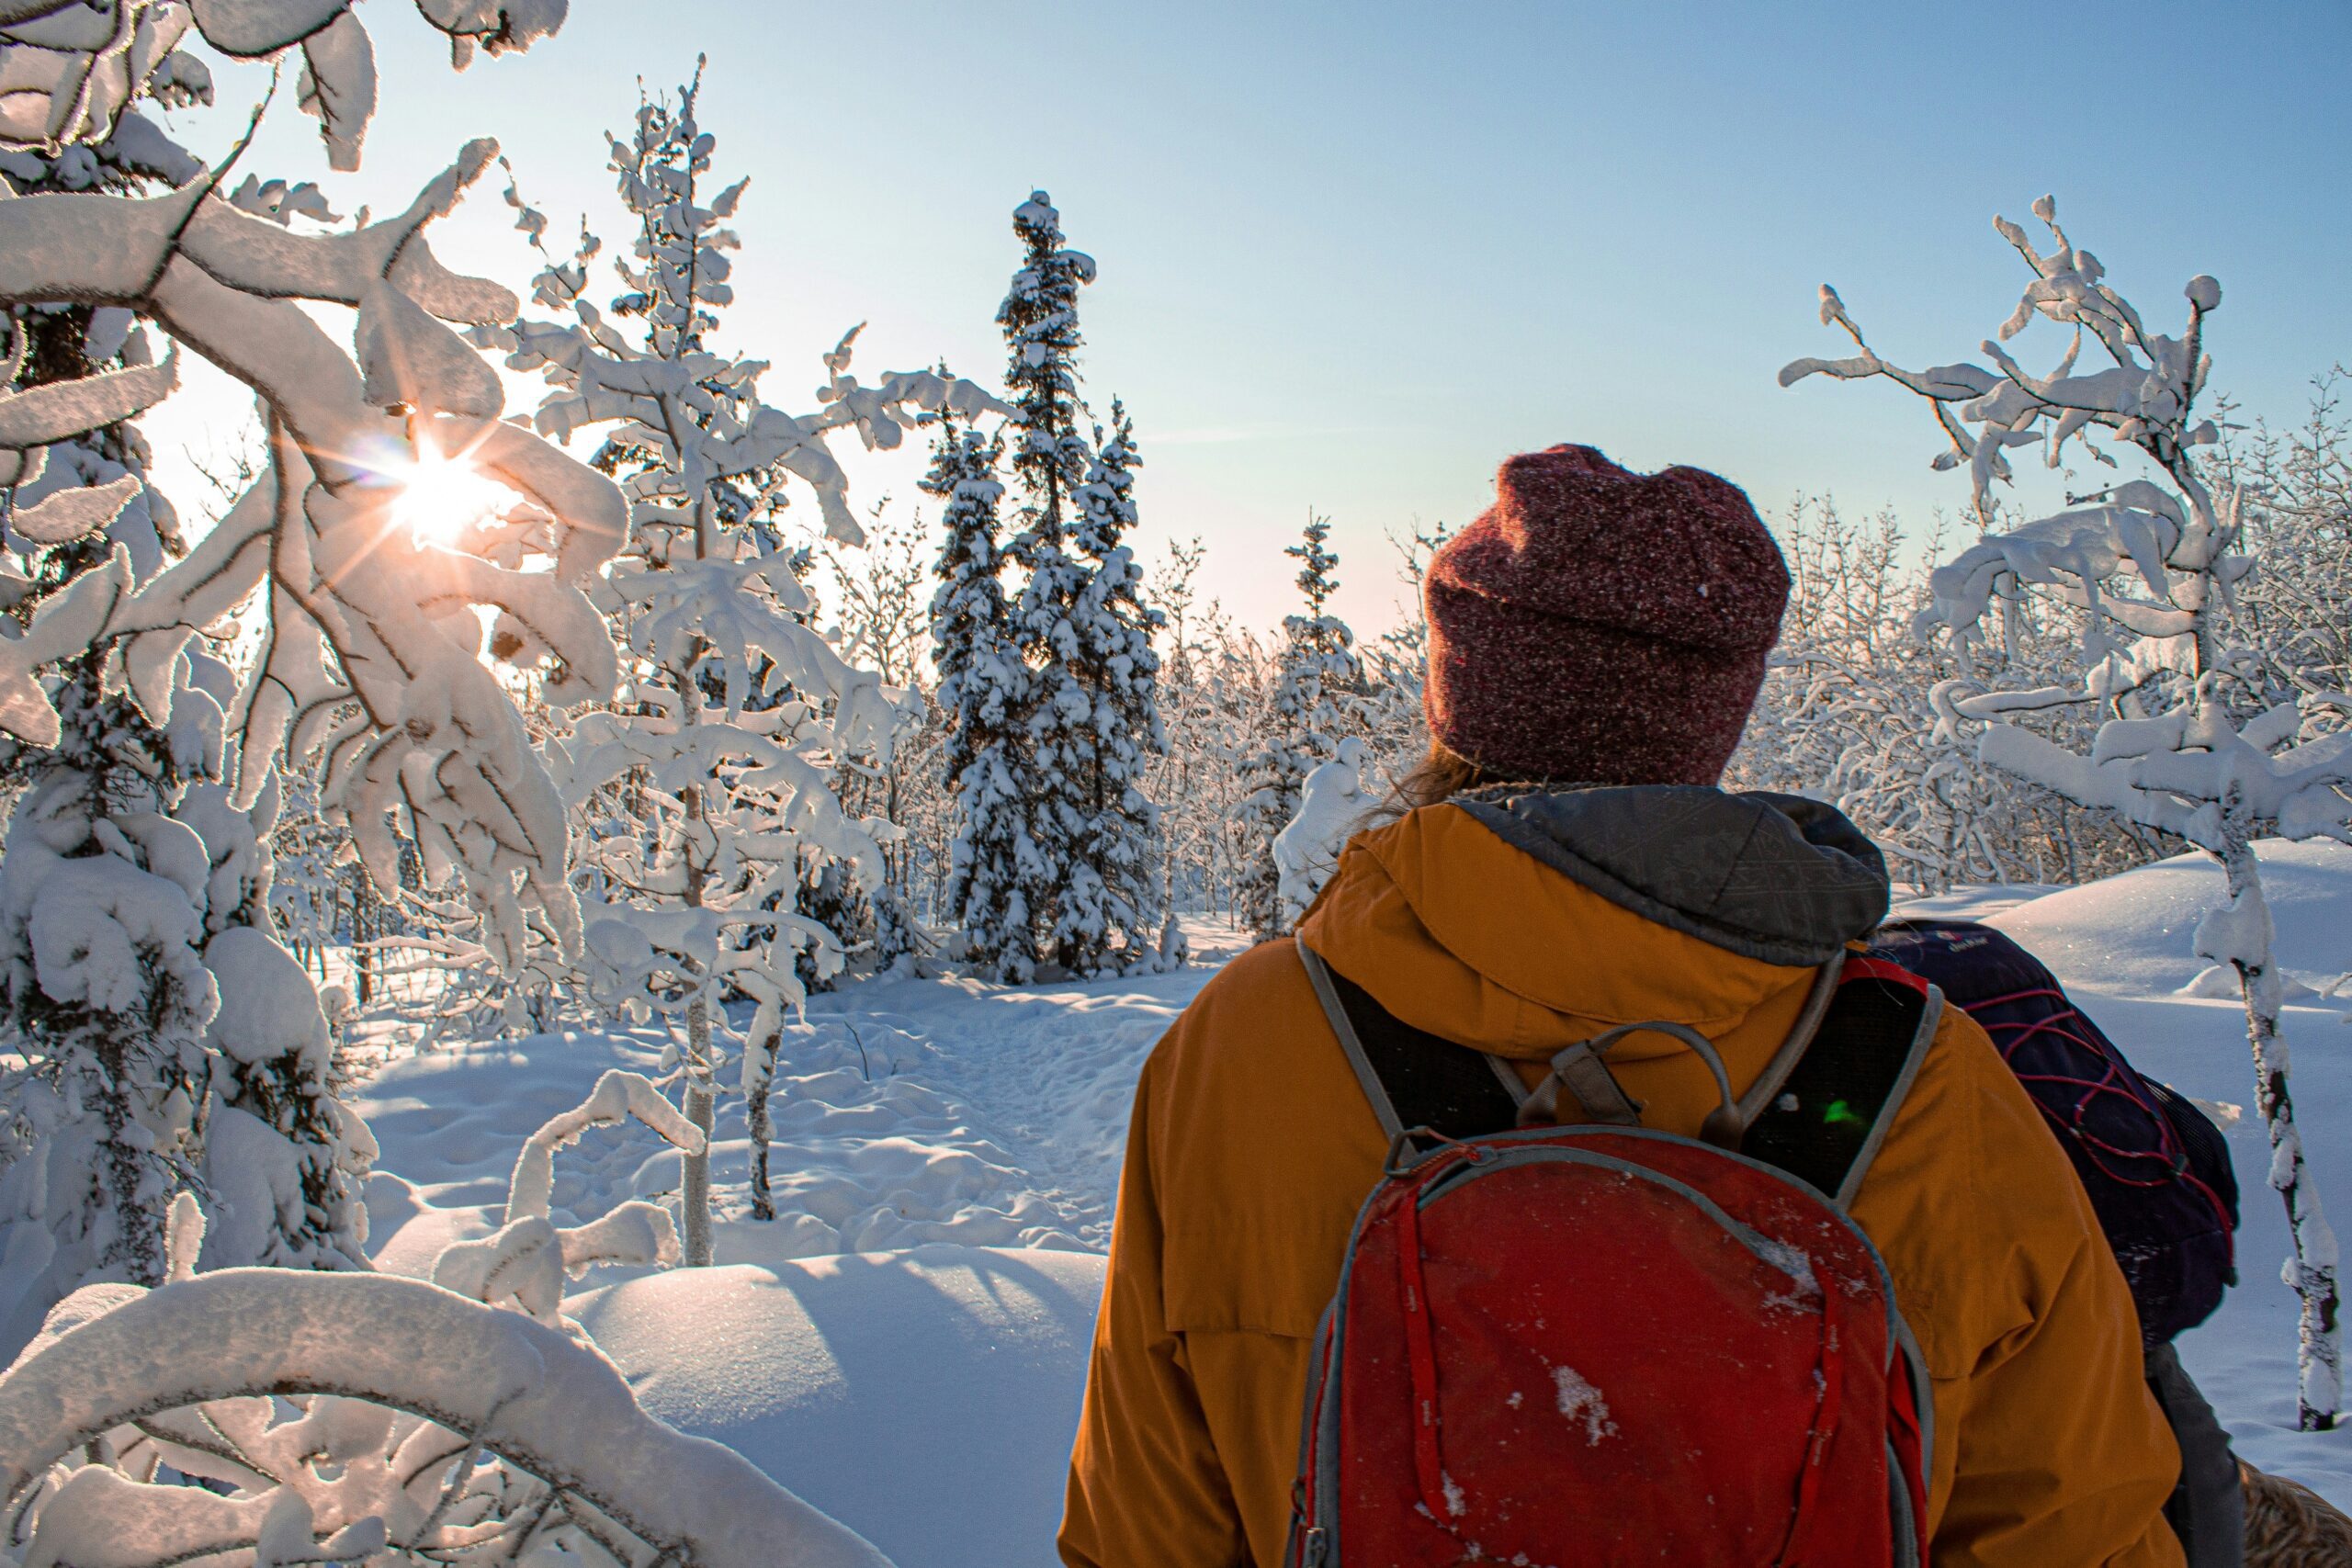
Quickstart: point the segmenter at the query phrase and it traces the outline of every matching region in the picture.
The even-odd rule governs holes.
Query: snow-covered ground
[[[2193,1097],[2245,1107],[2245,1114],[2228,1133],[2241,1190],[2240,1281],[2215,1317],[2180,1340],[2183,1358],[2251,1462],[2311,1484],[2342,1506],[2352,1507],[2352,1429],[2309,1435],[2294,1431],[2295,1296],[2278,1274],[2290,1245],[2282,1203],[2267,1184],[2269,1147],[2252,1102],[2253,1077],[2243,1008],[2235,998],[2186,994],[2206,965],[2192,955],[2195,924],[2222,897],[2220,868],[2201,856],[2185,856],[2105,882],[2053,894],[1994,916],[1992,920],[2041,956],[2141,1069]],[[2280,969],[2304,991],[2284,1017],[2297,1108],[2326,1212],[2340,1228],[2352,1227],[2352,997],[2333,1000],[2310,994],[2352,971],[2352,847],[2312,842],[2261,845],[2264,884],[2278,928]]]
[[[725,1441],[909,1568],[1047,1564],[1084,1371],[1134,1079],[1144,1055],[1220,963],[1246,943],[1220,921],[1196,920],[1186,932],[1200,963],[1180,973],[1127,982],[1009,989],[957,981],[895,981],[815,998],[777,1067],[771,1162],[780,1218],[764,1225],[743,1217],[747,1162],[741,1100],[723,1101],[716,1161],[729,1217],[718,1230],[718,1269],[684,1272],[602,1269],[565,1306],[629,1375],[647,1408],[685,1430]],[[546,1119],[580,1102],[609,1066],[659,1073],[660,1038],[594,1032],[442,1047],[393,1063],[369,1082],[357,1104],[383,1147],[369,1191],[371,1246],[379,1268],[423,1275],[447,1243],[492,1231],[520,1143]],[[677,1153],[634,1122],[589,1134],[557,1158],[552,1201],[558,1224],[583,1222],[632,1197],[659,1197],[678,1185]]]
[[[817,999],[778,1072],[774,1159],[780,1219],[765,1225],[740,1217],[745,1165],[740,1105],[722,1119],[718,1162],[736,1216],[721,1226],[718,1269],[594,1277],[566,1305],[628,1375],[649,1409],[686,1430],[720,1438],[910,1568],[1047,1565],[1083,1373],[1132,1082],[1144,1054],[1238,940],[1203,921],[1191,933],[1201,963],[1179,976],[1011,990],[952,981],[899,981]],[[607,1066],[655,1066],[652,1039],[586,1033],[441,1049],[391,1065],[369,1085],[362,1107],[384,1148],[370,1200],[379,1264],[420,1271],[448,1240],[489,1230],[519,1142],[546,1117],[578,1101]],[[1936,901],[1937,912],[1984,912],[2043,956],[2143,1069],[2203,1100],[2245,1104],[2252,1079],[2236,1002],[2194,995],[2190,931],[2218,893],[2218,872],[2186,857],[2103,884],[2031,897],[2011,888]],[[2294,1297],[2277,1275],[2288,1242],[2259,1122],[2249,1114],[2229,1133],[2245,1193],[2240,1284],[2218,1317],[2183,1340],[2184,1355],[2250,1459],[2352,1506],[2352,1435],[2293,1432]],[[2299,1102],[2329,1210],[2352,1224],[2352,1039],[2344,1005],[2314,994],[2352,964],[2352,849],[2308,844],[2264,851],[2284,965],[2307,989],[2287,1016]],[[677,1183],[677,1155],[637,1126],[593,1134],[557,1160],[556,1219],[586,1220],[630,1196],[658,1196]]]

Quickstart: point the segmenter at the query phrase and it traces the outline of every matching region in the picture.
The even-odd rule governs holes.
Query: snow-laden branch
[[[191,1547],[253,1552],[267,1532],[305,1550],[277,1563],[365,1554],[371,1540],[452,1557],[477,1542],[509,1551],[568,1509],[609,1540],[624,1530],[665,1562],[699,1568],[888,1568],[879,1552],[719,1444],[683,1435],[642,1411],[613,1364],[560,1331],[417,1280],[388,1276],[232,1269],[145,1291],[125,1286],[90,1286],[61,1305],[40,1340],[0,1378],[0,1502],[13,1529],[0,1540],[0,1560],[19,1564],[179,1562]],[[451,1464],[469,1452],[494,1457],[538,1483],[538,1513],[496,1519],[487,1535],[435,1498]],[[130,1449],[151,1432],[187,1473],[221,1476],[248,1494],[234,1499],[142,1482],[75,1456]],[[301,1485],[312,1460],[343,1467],[353,1485]],[[300,1423],[273,1422],[272,1403],[292,1399],[308,1409]],[[268,1450],[297,1450],[264,1474],[253,1462]],[[430,1428],[394,1421],[394,1412],[424,1418]]]
[[[689,1156],[704,1152],[707,1140],[642,1075],[619,1069],[605,1072],[585,1102],[547,1122],[526,1143],[513,1172],[503,1224],[488,1237],[451,1245],[434,1264],[434,1283],[493,1306],[509,1306],[550,1325],[561,1325],[560,1304],[564,1283],[599,1264],[674,1265],[681,1254],[674,1221],[667,1210],[643,1201],[628,1201],[585,1225],[557,1226],[550,1217],[553,1156],[592,1128],[637,1119]]]
[[[300,50],[303,65],[298,97],[303,111],[316,117],[334,168],[357,168],[361,144],[377,100],[372,45],[346,0],[119,0],[97,6],[84,0],[0,0],[0,28],[8,28],[11,55],[7,92],[0,99],[0,145],[51,150],[62,144],[101,142],[141,123],[130,106],[143,90],[162,98],[209,101],[212,77],[201,62],[177,51],[191,30],[223,55],[252,60]],[[462,68],[477,47],[493,54],[526,49],[561,27],[569,0],[416,0],[420,15],[450,39],[454,63]]]
[[[648,1078],[637,1073],[616,1069],[602,1074],[588,1099],[579,1106],[547,1122],[526,1140],[511,1178],[505,1222],[548,1215],[552,1179],[552,1157],[592,1127],[614,1125],[633,1118],[683,1151],[695,1153],[705,1142],[701,1132],[686,1123]]]
[[[1272,856],[1280,873],[1278,887],[1283,928],[1294,929],[1337,868],[1340,852],[1350,836],[1360,827],[1374,803],[1366,789],[1363,773],[1367,749],[1363,738],[1351,736],[1338,741],[1333,759],[1311,769],[1302,783],[1298,813],[1273,839]]]
[[[2068,442],[2079,442],[2093,460],[2113,467],[2114,457],[2088,441],[2092,430],[2102,430],[2154,457],[2189,496],[2195,514],[2175,547],[2191,554],[2174,564],[2190,571],[2202,570],[2215,528],[2203,486],[2193,479],[2190,450],[2219,438],[2211,421],[2190,424],[2190,410],[2211,370],[2201,345],[2204,319],[2221,300],[2218,282],[2200,274],[2185,287],[2188,320],[2179,338],[2149,331],[2138,311],[2108,285],[2097,256],[2074,245],[2057,221],[2055,202],[2045,195],[2032,208],[2056,243],[2045,255],[2016,223],[1996,217],[1996,227],[2035,273],[1997,337],[1979,345],[1992,366],[1963,363],[1912,371],[1884,359],[1872,350],[1833,287],[1820,288],[1820,320],[1845,332],[1861,352],[1852,358],[1792,360],[1779,375],[1784,388],[1818,373],[1844,379],[1887,378],[1928,400],[1949,446],[1934,461],[1939,469],[1967,464],[1978,514],[1990,523],[1990,485],[2014,478],[2005,450],[2041,443],[2049,467],[2060,467]],[[2048,376],[2029,374],[2002,346],[2038,317],[2074,328],[2073,344]],[[2112,362],[2103,368],[2076,371],[2086,336]]]
[[[609,694],[616,671],[615,650],[585,589],[627,536],[627,502],[609,480],[546,441],[505,423],[498,378],[446,322],[481,324],[513,313],[511,294],[439,267],[421,233],[494,158],[492,144],[474,142],[399,216],[346,234],[302,235],[239,209],[199,183],[154,199],[55,193],[0,203],[0,304],[69,299],[136,309],[260,394],[273,429],[269,468],[198,550],[146,584],[134,584],[126,557],[44,604],[21,637],[0,640],[0,727],[40,745],[54,742],[58,717],[37,679],[40,667],[89,644],[128,638],[124,678],[153,720],[168,722],[172,669],[190,637],[269,583],[266,645],[233,707],[247,802],[272,762],[327,749],[325,807],[350,821],[372,874],[395,884],[395,815],[425,842],[429,865],[461,872],[485,915],[490,949],[503,964],[518,960],[525,938],[516,882],[567,939],[577,934],[577,912],[563,879],[567,829],[561,805],[499,679],[485,664],[476,606],[492,608],[546,664],[552,703]],[[505,485],[545,519],[549,570],[525,570],[420,539],[395,515],[404,474],[421,463],[460,460]],[[155,396],[164,368],[120,372],[24,412],[23,440]],[[297,299],[356,306],[356,352],[336,345]],[[0,446],[9,437],[9,411],[41,394],[0,400]]]

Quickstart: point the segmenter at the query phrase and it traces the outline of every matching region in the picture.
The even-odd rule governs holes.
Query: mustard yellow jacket
[[[1311,1337],[1334,1288],[1354,1215],[1379,1177],[1385,1144],[1290,943],[1275,942],[1241,956],[1208,985],[1148,1059],[1136,1097],[1110,1262],[1058,1546],[1069,1568],[1274,1568],[1283,1562]],[[1935,1427],[1928,1513],[1934,1568],[2178,1568],[2182,1551],[2160,1514],[2179,1467],[2174,1441],[2143,1382],[2134,1307],[2086,1199],[2055,1139],[1975,1023],[1951,1009],[1852,1205],[1852,1216],[1880,1249],[1933,1380]],[[1590,852],[1611,863],[1528,852],[1514,824],[1449,803],[1358,836],[1301,931],[1301,940],[1408,1024],[1523,1063],[1532,1082],[1552,1052],[1616,1023],[1661,1019],[1692,1026],[1716,1043],[1739,1090],[1759,1071],[1794,1023],[1813,971],[1727,950],[1708,912],[1678,912],[1620,883],[1641,854],[1622,849],[1622,820]],[[1703,1066],[1665,1036],[1635,1036],[1610,1058],[1649,1125],[1692,1136],[1716,1095]],[[1757,873],[1751,846],[1723,851],[1733,872]]]

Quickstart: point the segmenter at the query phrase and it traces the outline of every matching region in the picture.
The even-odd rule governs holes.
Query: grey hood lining
[[[1836,807],[1804,797],[1762,792],[1737,794],[1693,784],[1482,790],[1455,797],[1454,804],[1510,844],[1611,902],[1644,918],[1742,956],[1785,966],[1815,966],[1874,931],[1889,912],[1890,886],[1882,852]]]

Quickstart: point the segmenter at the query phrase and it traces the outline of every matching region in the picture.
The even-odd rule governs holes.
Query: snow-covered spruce
[[[1088,696],[1091,734],[1079,757],[1084,818],[1074,840],[1069,884],[1055,913],[1048,945],[1074,973],[1154,967],[1165,955],[1159,878],[1152,863],[1159,850],[1157,807],[1143,794],[1148,759],[1165,750],[1166,737],[1158,705],[1159,657],[1151,645],[1164,617],[1143,601],[1141,570],[1126,540],[1137,522],[1133,471],[1139,464],[1131,417],[1114,398],[1110,432],[1095,426],[1095,453],[1076,498],[1080,508],[1070,544],[1091,570],[1070,623],[1076,642],[1069,667]]]
[[[1004,487],[997,477],[1003,440],[950,421],[942,424],[922,488],[944,502],[943,534],[932,613],[933,660],[940,681],[934,697],[947,726],[940,763],[955,803],[955,828],[942,901],[945,919],[961,933],[957,957],[1000,980],[1021,984],[1035,969],[1024,869],[1036,858],[1015,787],[1019,739],[1013,727],[1026,707],[1031,673],[1021,657],[1005,590],[999,508]]]
[[[0,1240],[24,1293],[0,1302],[0,1355],[24,1345],[49,1306],[86,1279],[107,1277],[159,1282],[164,1266],[161,1209],[188,1162],[199,1158],[210,1062],[201,1042],[216,993],[202,962],[205,845],[171,814],[187,780],[219,767],[221,716],[206,696],[188,701],[168,733],[107,683],[105,649],[61,645],[48,672],[59,729],[51,748],[8,745],[1,767],[16,798],[0,869],[0,963],[6,964],[7,1013],[28,1071],[0,1090],[0,1117],[10,1128],[0,1158]],[[126,419],[175,385],[126,310],[28,302],[11,310],[0,430],[17,444],[8,448],[6,600],[17,625],[28,624],[122,555],[151,575],[182,548],[169,505],[146,483],[147,446]],[[105,184],[129,189],[137,176],[82,149],[78,160],[15,152],[0,157],[12,195]]]
[[[1907,371],[1872,352],[1833,288],[1821,288],[1821,321],[1844,330],[1862,352],[1843,360],[1798,359],[1781,372],[1784,386],[1813,374],[1893,380],[1928,400],[1949,444],[1937,467],[1968,466],[1978,515],[1992,528],[1991,485],[2012,477],[2004,449],[2041,443],[2053,468],[2073,443],[2105,467],[2118,462],[2095,434],[2146,460],[2156,477],[2128,479],[2018,527],[1988,535],[1931,576],[1935,600],[1919,623],[1969,646],[1993,603],[2045,594],[2083,610],[2085,629],[2075,678],[2033,691],[1989,690],[1962,677],[1939,683],[1931,694],[1939,722],[1953,736],[1977,730],[1976,753],[1984,763],[2204,848],[2222,863],[2228,899],[2198,927],[2198,953],[2235,974],[2245,1003],[2260,1108],[2275,1151],[2270,1179],[2288,1208],[2295,1246],[2286,1274],[2301,1297],[2299,1422],[2307,1430],[2333,1427],[2341,1400],[2336,1244],[2309,1178],[2278,1027],[2282,996],[2253,842],[2259,837],[2352,839],[2352,728],[2339,698],[2272,684],[2265,676],[2281,661],[2236,645],[2230,595],[2258,564],[2241,548],[2243,493],[2213,486],[2196,452],[2219,439],[2218,426],[2193,414],[2211,370],[2202,334],[2222,291],[2210,276],[2189,279],[2186,327],[2177,338],[2156,331],[2106,281],[2101,263],[2069,241],[2047,196],[2033,205],[2053,241],[2047,254],[2008,220],[1996,225],[2035,275],[1999,334],[2004,343],[2041,317],[2072,329],[2072,344],[2049,376],[2033,376],[1996,341],[1983,344],[1990,367],[1966,363]],[[2110,711],[2086,752],[2071,751],[2018,722],[2018,716],[2079,704]],[[2078,355],[2089,344],[2109,363],[2077,373]]]
[[[1037,957],[1073,974],[1091,975],[1150,964],[1159,958],[1157,888],[1144,867],[1154,812],[1139,790],[1144,758],[1165,744],[1156,705],[1157,660],[1148,644],[1157,619],[1140,602],[1139,575],[1121,537],[1134,525],[1132,432],[1122,411],[1114,411],[1115,434],[1098,456],[1080,428],[1078,289],[1096,276],[1093,258],[1065,244],[1058,214],[1043,190],[1014,209],[1014,230],[1025,251],[997,318],[1011,349],[1006,378],[1021,525],[1005,554],[1025,575],[1013,616],[1019,649],[1029,671],[1009,795],[1020,803],[1032,855],[1020,884]],[[1011,904],[989,918],[1009,926]]]
[[[218,809],[219,776],[236,680],[198,638],[149,646],[138,672],[148,700],[133,701],[124,651],[64,607],[116,598],[187,553],[172,506],[148,480],[148,445],[130,421],[176,385],[176,358],[156,363],[151,336],[126,304],[88,305],[69,286],[52,301],[19,299],[9,310],[7,367],[0,375],[0,472],[10,558],[0,569],[0,602],[28,636],[12,650],[39,671],[46,715],[18,688],[8,707],[50,746],[8,744],[2,762],[20,808],[0,883],[0,956],[7,969],[8,1008],[29,1071],[0,1094],[0,1119],[13,1129],[0,1148],[0,1228],[25,1293],[0,1303],[0,1354],[20,1347],[57,1296],[94,1274],[152,1282],[161,1278],[162,1204],[172,1189],[213,1168],[210,1144],[238,1145],[253,1173],[242,1193],[248,1261],[350,1262],[364,1231],[354,1194],[365,1147],[326,1112],[252,1120],[233,1066],[265,1077],[300,1077],[301,1060],[255,1040],[224,1055],[203,969],[213,934],[257,911],[248,895],[269,879],[245,813]],[[13,81],[39,80],[39,62],[74,73],[83,45],[97,79],[63,124],[0,128],[0,175],[12,197],[60,206],[133,202],[201,172],[130,107],[139,97],[175,108],[209,99],[209,72],[176,48],[189,25],[185,14],[130,6],[119,38],[0,34],[0,54]],[[34,93],[11,107],[64,107]]]
[[[634,522],[630,544],[595,592],[628,656],[627,687],[546,748],[580,829],[579,877],[588,899],[584,964],[592,994],[636,1017],[659,1012],[682,1031],[684,1113],[707,1134],[718,1091],[720,1001],[738,992],[758,1004],[741,1049],[741,1083],[754,1113],[753,1206],[771,1218],[764,1161],[765,1096],[786,1010],[845,964],[846,937],[805,907],[808,890],[826,874],[869,892],[883,875],[876,823],[851,820],[834,792],[832,773],[850,758],[887,756],[910,713],[875,671],[852,668],[820,633],[777,520],[797,478],[813,492],[826,533],[849,541],[861,536],[829,437],[850,429],[869,447],[896,447],[923,412],[972,414],[995,405],[977,386],[928,372],[893,374],[869,389],[849,374],[854,330],[826,356],[820,411],[796,417],[761,400],[763,362],[723,355],[707,345],[718,309],[731,299],[732,216],[744,182],[707,192],[715,142],[695,118],[700,74],[672,101],[642,101],[629,137],[608,139],[620,197],[638,227],[613,312],[644,324],[633,344],[586,298],[595,239],[538,275],[533,298],[563,318],[483,329],[477,340],[507,348],[514,368],[543,370],[550,388],[536,416],[538,430],[560,436],[607,425],[599,464],[622,475]],[[707,1145],[685,1162],[684,1213],[687,1263],[711,1261],[709,1156]],[[538,240],[545,220],[510,189],[521,228]]]
[[[1284,896],[1274,840],[1299,814],[1306,776],[1333,757],[1363,680],[1351,629],[1328,608],[1339,583],[1332,572],[1339,559],[1328,547],[1329,518],[1311,513],[1299,542],[1283,552],[1303,562],[1295,581],[1306,602],[1306,614],[1286,617],[1266,727],[1241,764],[1244,785],[1250,791],[1244,805],[1245,863],[1238,903],[1242,919],[1263,938],[1288,931],[1303,910],[1303,903]]]

